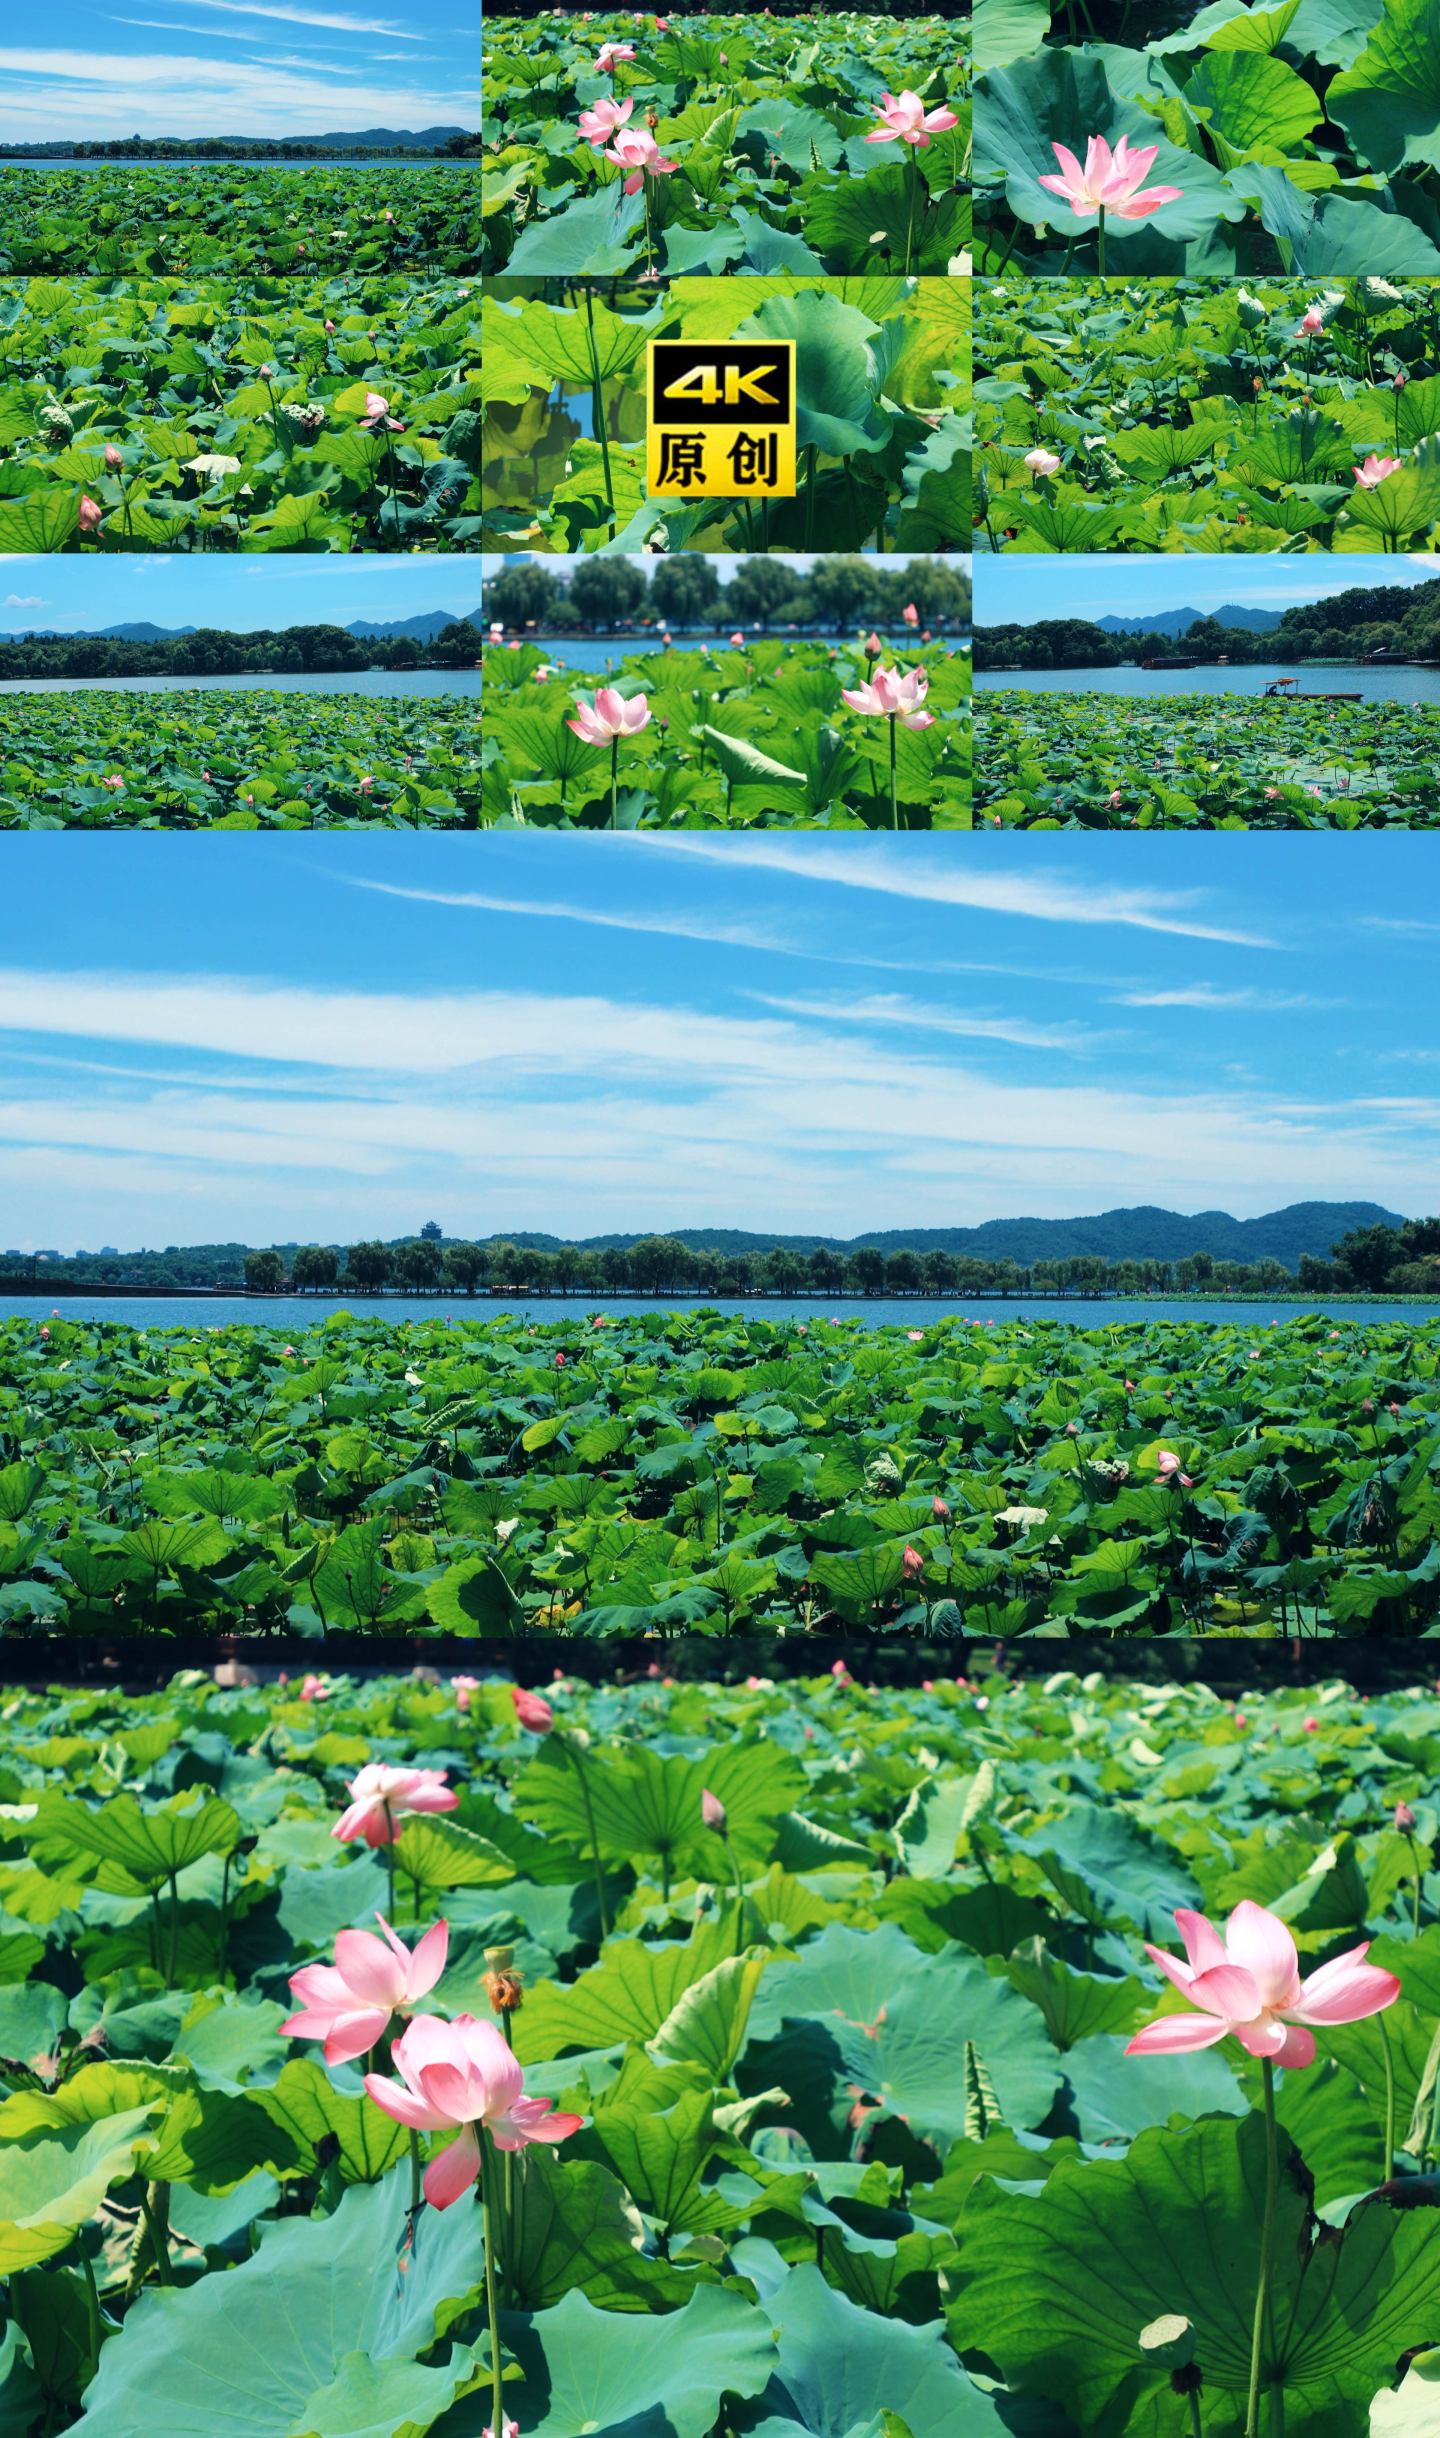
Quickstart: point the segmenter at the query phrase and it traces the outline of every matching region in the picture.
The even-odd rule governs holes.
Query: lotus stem
[[[1274,2071],[1272,2061],[1266,2056],[1262,2062],[1264,2106],[1266,2129],[1266,2181],[1259,2270],[1253,2323],[1245,2438],[1260,2438],[1259,2415],[1262,2357],[1268,2311],[1276,2206],[1277,2170],[1277,2132],[1274,2099]]]
[[[492,2407],[491,2428],[495,2438],[503,2438],[505,2425],[495,2253],[495,2213],[492,2188],[491,2137],[482,2126],[479,2131],[480,2171],[480,2198],[484,2255],[486,2299],[490,2338]]]
[[[578,1750],[568,1736],[564,1738],[564,1747],[576,1771],[587,1819],[602,1939],[609,1937],[610,1923],[592,1801],[582,1759]]]
[[[899,827],[897,784],[897,751],[896,716],[892,714],[889,723],[889,775],[890,797],[890,824],[892,831],[898,831]]]
[[[611,737],[610,752],[610,803],[609,826],[613,832],[617,826],[618,766],[618,735]]]
[[[1097,222],[1097,255],[1099,276],[1103,278],[1106,274],[1105,209],[1102,204],[1098,209]]]

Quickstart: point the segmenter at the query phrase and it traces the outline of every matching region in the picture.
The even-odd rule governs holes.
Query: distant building
[[[443,1230],[439,1223],[429,1220],[422,1225],[420,1232],[421,1240],[438,1242],[443,1240]]]

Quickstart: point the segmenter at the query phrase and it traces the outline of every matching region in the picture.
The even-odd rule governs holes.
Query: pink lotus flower
[[[677,160],[663,154],[649,128],[630,130],[618,136],[616,142],[605,150],[603,157],[629,172],[623,183],[624,192],[632,195],[640,190],[646,175],[659,176],[672,173],[679,165]]]
[[[1040,446],[1026,454],[1023,462],[1029,471],[1037,477],[1049,477],[1061,469],[1061,458]]]
[[[457,1708],[463,1712],[469,1710],[473,1693],[480,1688],[481,1679],[465,1674],[459,1674],[451,1677],[450,1681],[451,1689],[455,1693]]]
[[[882,123],[878,128],[867,133],[865,140],[870,143],[900,142],[923,148],[929,144],[932,135],[955,127],[958,123],[957,114],[947,108],[937,108],[926,113],[923,102],[913,91],[905,90],[897,97],[886,91],[880,104],[873,105]]]
[[[719,1834],[725,1834],[728,1823],[728,1815],[725,1805],[707,1789],[702,1789],[701,1802],[702,1820],[705,1827]]]
[[[729,638],[731,646],[735,648],[743,648],[745,641],[744,631],[735,631]]]
[[[1082,220],[1103,211],[1123,219],[1144,219],[1183,194],[1184,190],[1160,185],[1142,193],[1143,182],[1158,155],[1158,145],[1130,151],[1128,137],[1122,135],[1113,152],[1105,138],[1097,135],[1089,138],[1084,169],[1072,151],[1056,142],[1051,144],[1063,174],[1041,176],[1039,184],[1066,200]]]
[[[1371,453],[1361,466],[1354,470],[1354,476],[1357,487],[1369,490],[1374,489],[1402,466],[1402,458],[1381,456]]]
[[[352,1801],[331,1833],[343,1842],[361,1839],[372,1848],[392,1844],[400,1834],[404,1814],[445,1812],[457,1807],[460,1796],[445,1785],[445,1771],[422,1767],[403,1768],[372,1762],[361,1769],[348,1788]]]
[[[122,452],[115,444],[110,443],[105,446],[104,461],[108,469],[114,471],[122,468],[124,462]]]
[[[879,658],[883,653],[884,647],[877,633],[873,632],[863,640],[863,648],[867,656],[871,658]]]
[[[1172,1451],[1163,1448],[1157,1456],[1157,1471],[1163,1479],[1175,1479],[1181,1486],[1188,1487],[1194,1486],[1192,1478],[1181,1471],[1179,1457]]]
[[[390,415],[388,399],[372,391],[366,391],[366,415],[361,420],[360,429],[372,429],[383,428],[402,433],[406,428],[404,424]]]
[[[289,1986],[300,2002],[300,2009],[280,2026],[282,2035],[323,2040],[326,2064],[347,2063],[369,2052],[388,2031],[394,2014],[408,2011],[437,1984],[444,1971],[448,1952],[448,1927],[443,1918],[429,1928],[411,1953],[383,1918],[377,1914],[383,1938],[354,1928],[340,1932],[335,1941],[335,1964],[310,1964],[290,1977]]]
[[[77,515],[81,532],[96,531],[101,528],[103,517],[102,507],[87,496],[82,494]]]
[[[1298,326],[1297,335],[1312,337],[1324,331],[1324,313],[1318,305],[1311,305],[1304,314]]]
[[[912,1546],[907,1545],[904,1550],[902,1560],[903,1573],[906,1580],[914,1581],[922,1578],[925,1570],[924,1556]]]
[[[550,1705],[537,1695],[517,1686],[512,1688],[512,1700],[517,1721],[523,1727],[537,1734],[549,1733],[554,1724],[554,1714]]]
[[[581,695],[576,702],[577,716],[564,723],[587,744],[602,745],[616,738],[638,734],[649,724],[651,713],[648,697],[642,693],[626,699],[613,687],[600,687],[590,703]]]
[[[610,97],[603,97],[591,107],[581,112],[577,124],[579,135],[594,148],[602,147],[630,119],[634,106],[633,100],[628,99],[621,103]]]
[[[422,2181],[426,2199],[437,2210],[453,2205],[480,2174],[480,2126],[501,2151],[520,2151],[532,2142],[558,2143],[582,2128],[582,2116],[554,2112],[551,2099],[524,2095],[522,2069],[496,2026],[462,2014],[449,2024],[432,2015],[418,2015],[394,2046],[391,2058],[401,2077],[399,2085],[373,2072],[364,2076],[366,2093],[391,2117],[414,2130],[436,2132],[460,2128],[460,2138],[429,2163]]]
[[[919,613],[916,605],[912,603],[905,606],[902,612],[902,616],[905,622],[912,626],[919,626]]]
[[[331,1697],[331,1688],[318,1675],[308,1674],[303,1679],[299,1698],[304,1702],[322,1701]]]
[[[1315,2039],[1307,2026],[1349,2023],[1381,2012],[1401,1994],[1397,1977],[1365,1963],[1368,1941],[1324,1965],[1302,1981],[1293,1937],[1279,1917],[1246,1899],[1229,1915],[1224,1938],[1203,1915],[1183,1909],[1174,1915],[1187,1952],[1184,1965],[1148,1942],[1146,1951],[1163,1972],[1202,2011],[1161,2016],[1128,2042],[1125,2054],[1166,2054],[1210,2047],[1232,2033],[1250,2054],[1288,2067],[1307,2067],[1315,2057]]]
[[[1412,1808],[1405,1801],[1399,1800],[1394,1807],[1393,1822],[1395,1829],[1401,1833],[1407,1834],[1414,1829],[1416,1816]]]
[[[602,46],[594,64],[594,73],[600,74],[612,72],[616,61],[632,59],[636,56],[635,47],[631,44],[615,44],[607,41]]]
[[[851,708],[868,716],[898,717],[907,730],[922,730],[935,723],[935,716],[922,708],[928,688],[928,672],[918,667],[902,674],[898,666],[888,670],[880,665],[859,687],[841,690],[841,698]]]
[[[122,790],[126,784],[122,775],[114,774],[104,778],[101,782],[104,787],[116,790]]]

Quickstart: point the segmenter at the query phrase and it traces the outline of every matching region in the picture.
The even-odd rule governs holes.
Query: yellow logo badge
[[[648,345],[647,494],[653,498],[795,497],[796,491],[795,373],[793,341],[732,341],[710,345],[659,339]]]

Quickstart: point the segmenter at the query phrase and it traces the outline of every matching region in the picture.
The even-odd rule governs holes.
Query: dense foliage
[[[976,302],[976,549],[1038,552],[1328,550],[1371,553],[1426,549],[1440,530],[1440,281],[1359,279],[1256,282],[1254,292],[1216,280],[978,282]]]
[[[1440,745],[1440,707],[1387,701],[1284,700],[1229,694],[1130,697],[1099,692],[1045,693],[984,691],[976,699],[976,820],[999,828],[1214,827],[1429,827],[1440,819],[1436,774]]]
[[[1436,1405],[1440,1330],[1379,1319],[1298,1319],[1255,1332],[1233,1322],[1132,1320],[1089,1331],[1046,1319],[983,1325],[957,1316],[916,1330],[687,1311],[618,1319],[387,1322],[340,1313],[289,1338],[263,1325],[180,1330],[23,1319],[1,1324],[0,1622],[94,1632],[208,1630],[662,1633],[850,1628],[941,1633],[1420,1631],[1440,1617]]]
[[[570,725],[580,699],[589,700],[597,680],[570,676],[535,645],[486,654],[485,801],[488,819],[552,826],[930,828],[969,827],[969,662],[926,641],[879,643],[870,650],[862,637],[843,647],[764,640],[624,655],[603,680],[631,704],[644,703],[649,724],[619,745],[613,798],[609,751],[578,736]],[[859,691],[880,664],[925,672],[928,726],[917,731],[884,714],[860,712],[843,701],[843,690]]]
[[[1376,2431],[1422,2431],[1425,2369],[1400,2374],[1440,2317],[1440,2260],[1426,2201],[1437,2158],[1432,2048],[1440,2018],[1440,1881],[1433,1869],[1440,1706],[1427,1689],[1358,1701],[1340,1684],[1225,1702],[1202,1686],[938,1680],[909,1691],[873,1689],[842,1666],[821,1682],[555,1687],[527,1732],[503,1682],[339,1679],[222,1690],[195,1673],[139,1699],[106,1690],[11,1694],[1,1739],[0,2256],[9,2279],[0,2404],[11,2438],[224,2429],[227,2438],[477,2437],[492,2418],[483,2226],[492,2239],[507,2415],[523,2438],[762,2438],[997,2438],[1021,2428],[1066,2438],[1234,2437],[1244,2403],[1265,2176],[1261,2064],[1232,2038],[1202,2054],[1126,2055],[1138,2028],[1183,2009],[1143,1944],[1177,1945],[1172,1912],[1260,1902],[1289,1929],[1306,1976],[1370,1938],[1370,1965],[1401,1985],[1382,2016],[1321,2021],[1314,2062],[1278,2075],[1279,2224],[1261,2402],[1284,2409],[1287,2438],[1350,2438],[1377,2405]],[[555,2150],[524,2149],[489,2194],[413,2206],[407,2134],[362,2086],[364,2054],[326,2065],[315,2038],[286,2034],[293,1974],[346,1954],[380,1911],[413,1949],[424,1925],[448,1922],[443,1974],[417,2004],[441,2023],[506,2002],[527,2091],[584,2120]],[[458,1807],[402,1818],[392,1846],[336,1843],[350,1781],[375,1766],[441,1771]],[[1198,2378],[1177,2383],[1149,2324],[1187,2320]],[[420,2134],[427,2174],[454,2141]]]
[[[91,170],[0,165],[0,273],[74,275],[235,273],[246,276],[304,275],[326,272],[444,275],[479,271],[482,221],[476,169],[340,164],[300,168],[267,163],[241,166],[139,165],[112,162]]]
[[[157,696],[101,691],[72,694],[8,693],[0,696],[0,828],[153,826],[180,830],[392,825],[476,827],[481,803],[479,704],[462,696],[374,697],[344,693],[178,690]]]
[[[968,265],[969,69],[955,28],[932,21],[900,24],[872,14],[810,14],[802,23],[689,13],[658,30],[630,14],[587,13],[535,43],[533,28],[515,19],[492,22],[484,49],[486,270],[533,276],[609,275],[626,272],[957,272]],[[868,140],[884,128],[883,99],[909,92],[938,123],[923,144]],[[644,129],[653,139],[654,168],[639,179],[608,154]]]
[[[468,288],[350,275],[332,280],[0,280],[0,552],[37,553],[84,547],[104,551],[478,549],[481,380],[478,313]]]
[[[222,675],[473,668],[478,666],[482,647],[478,610],[473,621],[464,617],[444,627],[427,643],[407,634],[358,636],[345,627],[320,623],[254,631],[198,628],[151,639],[102,633],[0,637],[0,680],[145,676],[206,677]]]
[[[843,636],[858,624],[894,628],[912,607],[920,624],[942,631],[968,629],[972,600],[968,563],[933,557],[891,558],[826,553],[806,565],[780,554],[737,560],[723,586],[710,558],[697,553],[674,558],[593,556],[557,573],[541,558],[505,564],[485,588],[486,618],[513,632],[612,634],[661,629],[818,628]]]
[[[1440,272],[1440,228],[1432,188],[1440,157],[1440,7],[1435,0],[1282,0],[1278,8],[1232,0],[1161,0],[1136,23],[1126,0],[976,0],[976,164],[977,230],[981,271],[1006,258],[1044,272],[1097,267],[1097,223],[1043,183],[1056,173],[1056,145],[1085,160],[1089,138],[1154,150],[1144,186],[1168,196],[1149,216],[1106,213],[1109,268],[1128,273],[1295,270],[1303,274]]]
[[[488,547],[566,552],[669,550],[961,550],[969,540],[969,282],[878,275],[825,281],[787,276],[618,283],[598,301],[592,284],[489,282],[483,308],[486,372],[484,531]],[[644,489],[645,355],[650,339],[681,336],[697,343],[741,337],[795,341],[799,495],[780,500],[647,500]]]

